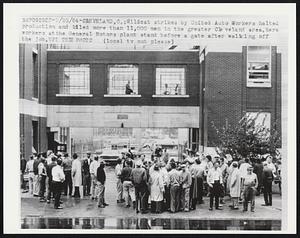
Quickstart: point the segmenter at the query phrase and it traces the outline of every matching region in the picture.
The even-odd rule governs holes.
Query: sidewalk
[[[50,204],[44,203],[40,203],[38,198],[32,198],[23,194],[21,209],[21,216],[24,217],[34,216],[45,217],[102,217],[107,218],[111,217],[116,218],[134,217],[143,218],[178,218],[182,219],[186,218],[191,219],[216,219],[214,220],[223,219],[223,220],[230,219],[249,219],[272,220],[281,220],[281,197],[276,194],[273,197],[273,206],[261,206],[263,203],[263,196],[256,197],[256,205],[255,212],[242,212],[242,203],[239,210],[231,210],[228,206],[230,203],[229,198],[225,199],[226,203],[223,207],[223,210],[218,210],[208,211],[209,197],[204,198],[205,204],[197,205],[196,210],[188,212],[179,212],[174,214],[167,212],[160,214],[138,214],[131,208],[125,208],[124,204],[117,204],[115,199],[106,198],[107,203],[109,203],[109,206],[105,208],[97,208],[97,201],[93,201],[87,198],[81,199],[76,199],[62,196],[64,210],[55,210],[53,207],[53,202]]]

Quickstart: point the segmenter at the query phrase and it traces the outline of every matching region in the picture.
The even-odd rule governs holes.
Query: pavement
[[[21,218],[31,217],[72,218],[78,217],[79,218],[121,218],[147,218],[151,219],[156,218],[162,219],[166,218],[171,219],[224,220],[229,220],[233,219],[244,220],[281,220],[281,197],[278,193],[273,195],[273,206],[260,206],[264,203],[262,195],[256,197],[256,205],[255,212],[242,212],[242,203],[239,210],[232,210],[229,208],[230,202],[229,196],[225,198],[225,203],[223,206],[223,210],[217,210],[209,211],[209,197],[204,197],[204,204],[198,204],[195,211],[172,213],[166,212],[159,214],[140,214],[142,213],[137,214],[133,208],[125,208],[124,203],[119,205],[116,201],[116,180],[113,168],[111,167],[106,167],[107,178],[105,195],[105,199],[109,206],[102,208],[98,208],[97,202],[87,197],[77,199],[67,196],[62,196],[63,204],[64,209],[58,210],[54,209],[53,204],[41,203],[38,198],[34,197],[28,193],[21,193]]]

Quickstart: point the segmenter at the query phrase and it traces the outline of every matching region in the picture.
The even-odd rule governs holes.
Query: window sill
[[[126,95],[127,94],[121,95],[122,94],[118,95],[105,94],[104,97],[130,97],[128,98],[133,97],[137,97],[135,98],[140,97],[142,96],[138,94],[134,94]]]
[[[271,88],[271,83],[267,82],[269,83],[265,82],[247,82],[247,87],[251,87],[262,88]]]
[[[152,95],[153,98],[189,98],[189,95]]]
[[[56,94],[56,97],[93,97],[93,94]]]

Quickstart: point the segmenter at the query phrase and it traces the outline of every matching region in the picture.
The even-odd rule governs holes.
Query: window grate
[[[108,81],[109,79],[108,88],[108,94],[115,95],[134,94],[138,94],[138,67],[133,65],[116,65],[112,66],[109,66],[109,72]],[[126,91],[126,87],[131,89],[133,91],[131,91],[127,89]]]
[[[90,68],[88,64],[79,64],[69,65],[63,64],[65,65],[60,65],[60,71],[59,75],[60,77],[59,88],[59,93],[61,94],[74,95],[79,95],[90,94]]]
[[[185,80],[185,68],[157,68],[156,71],[156,94],[159,95],[185,95],[186,93]]]

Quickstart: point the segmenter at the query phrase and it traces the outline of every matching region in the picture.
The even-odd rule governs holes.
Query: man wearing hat
[[[250,201],[251,207],[251,212],[254,212],[255,204],[255,196],[256,190],[258,186],[258,181],[257,176],[254,172],[253,174],[253,167],[250,165],[247,169],[247,174],[244,175],[244,178],[242,183],[244,188],[243,191],[243,195],[244,199],[243,203],[244,207],[243,211],[247,211],[248,209],[248,204]]]

